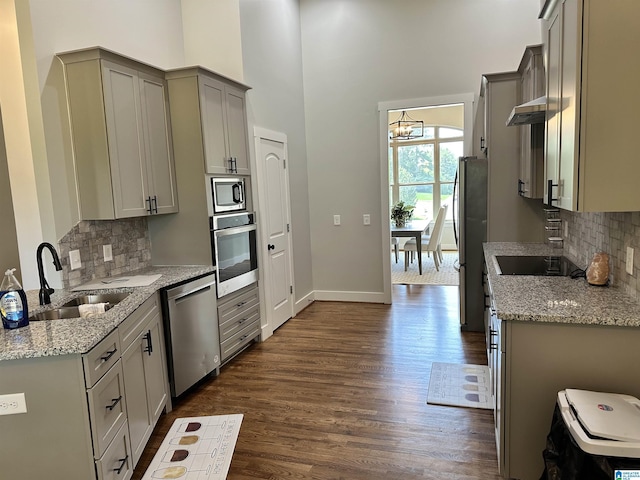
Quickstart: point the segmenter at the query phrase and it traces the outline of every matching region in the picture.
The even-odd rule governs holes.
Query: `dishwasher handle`
[[[171,299],[172,300],[177,304],[182,302],[188,299],[188,298],[211,290],[211,286],[209,285],[202,288],[185,293],[179,296],[176,296]]]
[[[215,275],[208,276],[192,281],[180,286],[172,288],[166,290],[167,300],[172,303],[172,301],[177,303],[191,296],[208,291],[216,284]]]

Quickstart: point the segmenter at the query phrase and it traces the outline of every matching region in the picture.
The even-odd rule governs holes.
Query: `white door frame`
[[[264,139],[284,144],[285,150],[285,156],[288,157],[287,147],[288,145],[287,135],[283,133],[267,129],[262,127],[254,126],[254,145],[256,156],[256,180],[253,186],[253,191],[258,193],[258,200],[256,208],[258,221],[258,239],[261,250],[263,244],[263,240],[269,235],[265,231],[266,225],[259,219],[264,218],[264,210],[266,203],[264,188],[259,187],[265,184],[264,174],[263,170],[258,164],[262,161],[259,157],[260,151],[260,139]],[[264,303],[268,295],[270,295],[270,287],[264,279],[269,277],[266,272],[268,262],[262,260],[259,272],[259,281],[263,288],[264,294],[263,304],[261,311],[266,317],[266,324],[262,322],[262,333],[261,340],[264,341],[273,334],[274,329],[270,313],[265,307]],[[295,307],[295,284],[293,262],[293,253],[292,234],[287,235],[287,247],[291,257],[291,261],[289,265],[289,273],[293,290],[292,295],[290,318],[295,316],[294,305]],[[287,197],[286,208],[286,212],[289,223],[291,222],[290,193],[289,178],[286,172],[286,193]],[[287,171],[288,173],[288,158],[284,158],[287,162]]]
[[[464,103],[464,155],[470,155],[472,145],[473,127],[473,117],[474,93],[465,93],[435,97],[430,97],[380,102],[378,103],[379,121],[379,152],[381,188],[381,227],[382,249],[381,253],[383,260],[383,284],[384,288],[383,301],[388,304],[392,303],[390,251],[391,251],[390,228],[389,180],[388,137],[388,111],[421,107],[425,107],[460,103]]]

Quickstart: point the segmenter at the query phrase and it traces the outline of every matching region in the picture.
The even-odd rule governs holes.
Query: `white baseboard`
[[[351,291],[353,292],[345,291],[321,291],[315,290],[315,300],[324,301],[362,302],[369,303],[384,303],[385,297],[383,292],[361,292]]]
[[[305,308],[309,305],[315,301],[315,293],[316,292],[312,291],[306,295],[296,302],[295,301],[294,310],[294,316],[296,315]]]

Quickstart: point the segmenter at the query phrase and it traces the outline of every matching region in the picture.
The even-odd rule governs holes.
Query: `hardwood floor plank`
[[[458,319],[458,287],[393,285],[394,305],[329,302],[316,302],[285,324],[266,342],[254,345],[223,368],[220,376],[203,382],[176,402],[172,413],[162,416],[132,478],[140,479],[175,418],[182,417],[243,413],[244,417],[228,477],[233,480],[256,479],[388,480],[392,479],[498,479],[492,411],[486,410],[448,407],[426,404],[432,362],[486,364],[484,337],[481,333],[461,332]]]

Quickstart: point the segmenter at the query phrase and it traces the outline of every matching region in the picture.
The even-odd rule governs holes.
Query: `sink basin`
[[[88,304],[107,303],[106,310],[107,310],[123,300],[130,294],[128,293],[104,293],[106,294],[83,295],[75,298],[64,304],[59,308],[48,310],[35,314],[30,317],[30,321],[53,320],[60,319],[77,318],[81,317],[78,306],[84,304]]]
[[[31,316],[29,320],[32,321],[51,320],[71,318],[79,318],[80,316],[79,310],[77,306],[75,307],[64,307],[43,311]]]
[[[573,263],[564,256],[495,256],[495,264],[498,274],[503,275],[519,275],[542,276],[569,276],[575,271],[580,269]]]
[[[82,295],[71,300],[63,305],[61,307],[71,307],[86,304],[108,303],[111,307],[125,299],[130,293],[105,293],[103,294]]]

